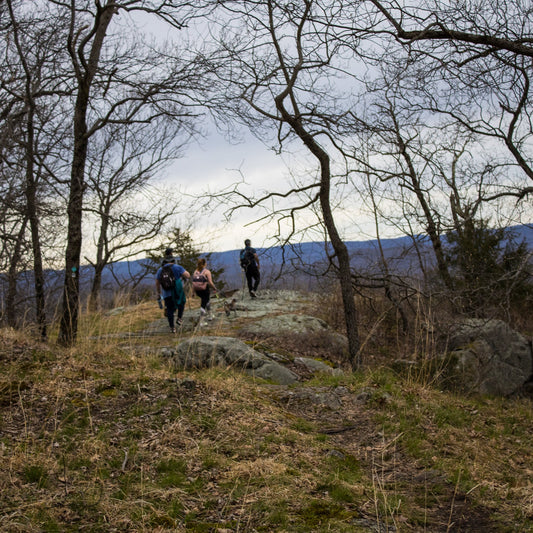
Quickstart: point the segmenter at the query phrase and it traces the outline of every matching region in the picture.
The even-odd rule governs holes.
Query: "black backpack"
[[[241,268],[245,269],[254,262],[255,258],[254,257],[254,253],[250,250],[246,248],[240,251],[240,264]]]
[[[162,267],[162,271],[160,277],[160,284],[163,289],[167,290],[171,290],[174,286],[175,282],[175,278],[174,274],[172,270],[172,264],[167,264]]]

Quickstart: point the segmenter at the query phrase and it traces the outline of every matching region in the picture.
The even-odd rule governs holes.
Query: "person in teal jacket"
[[[183,280],[190,279],[190,273],[183,267],[176,263],[176,259],[169,254],[165,254],[165,257],[161,266],[156,273],[156,289],[158,297],[162,297],[165,303],[165,313],[169,324],[170,330],[175,334],[177,326],[182,326],[183,315],[185,307],[186,299],[185,293],[183,287]],[[164,289],[160,283],[164,265],[172,264],[171,269],[175,281],[171,289]],[[174,315],[177,310],[176,326],[174,325]]]

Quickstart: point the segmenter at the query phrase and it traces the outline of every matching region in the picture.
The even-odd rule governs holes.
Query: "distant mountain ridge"
[[[409,236],[361,241],[349,241],[345,242],[349,252],[352,266],[356,269],[366,271],[375,269],[377,263],[381,261],[380,245],[390,269],[404,273],[415,269],[419,271],[420,267],[419,262],[421,258],[429,266],[433,265],[434,260],[429,237],[425,235],[420,235],[413,238]],[[307,242],[284,247],[256,248],[261,263],[270,268],[283,264],[290,270],[304,265],[318,267],[326,262],[327,258],[326,249],[330,255],[333,251],[331,244],[322,242]],[[215,252],[211,254],[211,262],[220,267],[224,267],[228,277],[240,276],[239,258],[239,249],[222,252]],[[530,249],[533,250],[533,226],[523,225],[509,228],[518,242],[525,241]],[[415,254],[415,242],[419,252]]]
[[[306,242],[284,247],[257,248],[261,264],[261,288],[276,288],[314,290],[317,286],[317,281],[327,269],[327,253],[332,254],[331,244],[322,242]],[[380,244],[389,271],[403,276],[410,275],[418,277],[421,271],[421,261],[424,268],[430,271],[434,268],[434,256],[428,236],[418,236],[414,238],[403,236],[396,238],[389,238],[380,240],[354,241],[346,242],[354,270],[362,275],[367,274],[374,275],[382,271],[383,264],[381,257]],[[135,287],[135,291],[155,293],[154,276],[146,273],[146,258],[141,260],[116,262],[105,268],[102,278],[102,299],[113,299],[120,287],[126,292]],[[222,252],[211,252],[210,264],[217,269],[224,268],[222,279],[229,289],[242,288],[245,281],[239,265],[239,248]],[[48,270],[45,274],[47,291],[51,302],[60,298],[65,273],[60,270]],[[529,249],[533,252],[533,224],[510,227],[518,242],[525,241]],[[85,264],[80,270],[80,291],[83,298],[87,295],[93,278],[93,268]],[[21,274],[19,278],[19,287],[24,294],[29,295],[33,293],[33,273],[28,271]],[[7,288],[4,278],[0,273],[0,297]],[[415,251],[415,240],[418,246]]]
[[[434,261],[429,237],[422,235],[413,238],[409,236],[361,241],[346,241],[352,265],[358,271],[373,271],[381,261],[380,244],[390,269],[402,273],[420,271],[420,259],[430,268]],[[260,261],[263,278],[273,279],[282,264],[287,272],[301,271],[299,275],[305,276],[303,267],[316,273],[320,273],[320,266],[325,264],[327,260],[326,250],[331,254],[332,250],[331,244],[322,242],[306,242],[283,247],[277,246],[269,248],[256,248]],[[221,252],[211,252],[210,263],[218,268],[224,268],[224,277],[228,285],[233,286],[242,282],[239,260],[240,248]],[[143,269],[142,265],[147,260],[128,261],[113,264],[114,277],[125,279],[133,275],[138,275]],[[508,228],[515,236],[518,242],[525,241],[529,248],[533,250],[533,225],[522,225]],[[104,277],[104,283],[111,281],[111,277],[108,272]],[[415,241],[419,251],[415,254]],[[150,276],[147,281],[154,281]]]

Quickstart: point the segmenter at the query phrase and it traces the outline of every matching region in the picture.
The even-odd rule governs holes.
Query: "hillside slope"
[[[531,485],[533,406],[529,399],[464,398],[433,388],[429,375],[397,375],[384,365],[369,365],[358,373],[303,375],[297,385],[280,387],[227,368],[181,371],[161,354],[164,347],[175,346],[190,335],[217,335],[238,337],[291,357],[306,354],[327,361],[336,358],[317,337],[286,334],[242,335],[243,326],[259,318],[243,308],[227,322],[219,306],[220,319],[200,330],[194,328],[175,336],[156,326],[163,320],[157,307],[150,303],[82,318],[79,346],[68,351],[1,329],[0,366],[0,454],[0,530],[5,531],[106,531],[282,532],[461,531],[530,531],[533,527],[533,503]],[[311,316],[325,303],[307,295],[283,295]],[[191,318],[197,315],[197,302],[192,300],[186,312]]]

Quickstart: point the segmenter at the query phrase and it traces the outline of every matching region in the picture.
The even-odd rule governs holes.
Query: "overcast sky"
[[[266,246],[274,231],[269,224],[261,223],[250,226],[245,226],[263,215],[264,209],[241,209],[233,215],[229,225],[225,220],[224,213],[226,209],[221,205],[218,209],[202,209],[202,196],[205,191],[218,192],[243,179],[257,191],[275,185],[281,190],[287,175],[287,170],[281,157],[277,156],[253,136],[247,136],[246,140],[238,144],[232,144],[213,129],[209,137],[185,149],[183,158],[176,161],[166,172],[165,183],[180,189],[192,196],[201,196],[196,202],[192,199],[193,207],[179,217],[184,227],[192,221],[191,233],[196,242],[207,241],[211,251],[221,251],[242,248],[244,239],[249,237],[257,247]]]
[[[255,196],[268,191],[284,192],[294,185],[291,176],[299,175],[309,184],[309,172],[314,172],[318,164],[303,147],[300,154],[279,156],[244,129],[240,132],[244,141],[233,145],[213,126],[205,125],[210,135],[185,148],[183,154],[162,176],[164,184],[193,196],[200,195],[205,191],[218,192],[241,180],[249,184],[248,191]],[[268,247],[277,243],[273,237],[277,232],[276,223],[263,221],[257,224],[250,224],[266,215],[268,209],[273,210],[280,207],[282,201],[252,209],[241,209],[233,213],[229,224],[225,219],[223,207],[206,209],[201,209],[202,201],[198,200],[177,218],[181,229],[189,229],[195,242],[202,242],[211,251],[223,251],[242,248],[244,239],[250,238],[256,247]],[[348,212],[336,211],[336,222],[345,240],[366,240],[372,237],[372,220],[363,218],[359,213],[360,203],[355,197],[354,202],[350,203]],[[136,12],[132,14],[123,14],[113,23],[124,26],[124,31],[131,30],[131,24],[160,43],[181,37],[164,23],[151,16]],[[299,218],[300,230],[317,221],[312,212],[305,216],[300,211]],[[316,234],[304,240],[321,240],[321,232]],[[297,198],[290,199],[294,204]],[[294,149],[298,150],[299,141]]]
[[[165,184],[185,193],[189,202],[196,196],[200,197],[178,215],[179,227],[190,231],[195,243],[205,243],[206,251],[222,251],[242,248],[244,239],[250,237],[255,247],[267,247],[277,243],[271,238],[277,234],[276,224],[265,222],[249,225],[254,221],[264,217],[268,208],[273,210],[279,207],[279,202],[254,209],[241,209],[234,214],[229,224],[224,218],[224,206],[203,208],[202,194],[206,191],[217,193],[244,179],[248,184],[250,193],[258,195],[263,191],[284,192],[292,187],[291,175],[305,176],[305,182],[309,184],[309,172],[313,172],[317,165],[303,149],[301,161],[292,156],[279,157],[266,146],[247,132],[242,132],[244,141],[233,145],[212,127],[207,127],[210,136],[184,149],[183,157],[177,160],[162,176]],[[375,238],[374,222],[372,218],[361,213],[363,199],[346,188],[335,191],[339,205],[335,210],[336,224],[344,240],[366,240]],[[175,31],[149,17],[141,26],[141,30],[149,33],[159,42],[175,36]],[[395,237],[400,233],[391,226],[380,228],[381,237]],[[307,226],[305,221],[300,223],[300,229]],[[313,216],[308,216],[309,224],[313,223]],[[320,239],[320,234],[316,234],[315,240]]]
[[[243,129],[240,133],[244,141],[237,144],[229,142],[216,128],[214,124],[206,127],[209,133],[207,137],[184,148],[183,156],[164,171],[163,184],[185,192],[192,196],[200,195],[207,190],[215,193],[241,180],[245,180],[255,192],[276,188],[280,190],[284,189],[288,174],[288,170],[282,159],[261,142]],[[229,224],[225,219],[223,207],[207,210],[201,209],[201,199],[193,203],[193,207],[178,216],[179,226],[185,229],[191,224],[191,234],[196,242],[205,242],[210,251],[223,251],[242,248],[244,239],[251,238],[255,247],[268,246],[272,244],[271,238],[276,229],[265,223],[245,226],[264,215],[265,208],[249,209],[242,209],[234,213]],[[142,13],[127,14],[117,24],[124,24],[129,28],[133,19],[139,30],[149,34],[158,41],[163,42],[176,37],[175,30],[169,29],[166,24]]]
[[[237,144],[230,143],[214,126],[206,126],[209,136],[184,149],[183,156],[162,174],[164,184],[194,196],[200,195],[206,190],[218,192],[241,180],[245,180],[250,185],[248,190],[257,195],[265,191],[284,191],[292,187],[290,175],[310,171],[316,168],[316,161],[306,164],[311,158],[307,151],[302,148],[301,157],[290,155],[278,156],[264,144],[243,128],[240,133],[244,141]],[[264,222],[248,225],[264,216],[268,208],[279,207],[281,201],[253,209],[245,208],[233,213],[229,225],[225,220],[223,208],[202,210],[200,199],[194,205],[179,216],[178,223],[184,229],[191,225],[191,234],[195,242],[205,242],[210,251],[223,251],[242,248],[244,239],[250,238],[256,247],[267,247],[277,243],[272,237],[278,232],[275,224]],[[140,13],[121,16],[115,23],[129,28],[134,19],[137,30],[148,34],[158,42],[164,42],[177,37],[175,31],[153,17]],[[344,225],[345,238],[352,240],[365,240],[369,236],[362,235],[355,227],[346,232],[346,225],[339,214],[339,230]],[[301,218],[301,228],[315,221],[314,214]],[[358,208],[354,204],[353,211]]]

